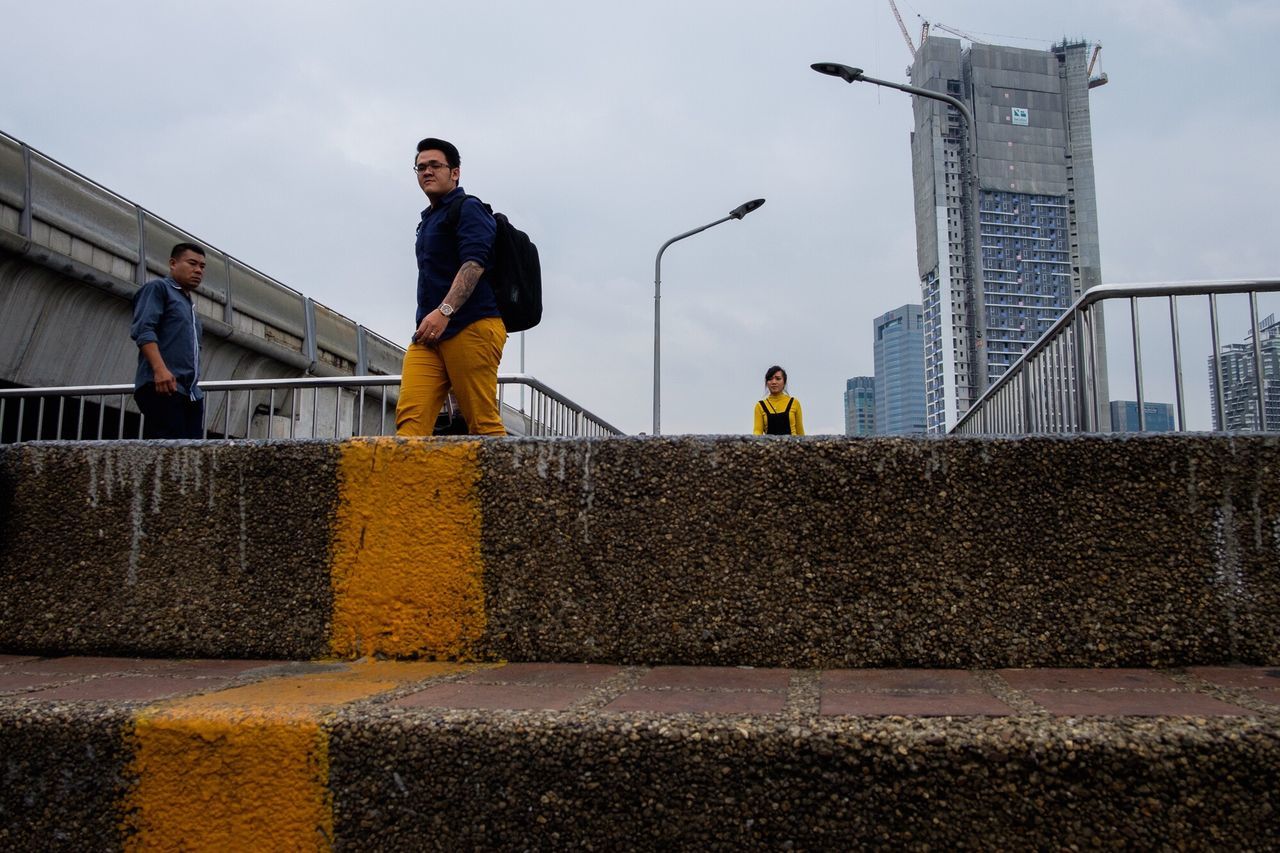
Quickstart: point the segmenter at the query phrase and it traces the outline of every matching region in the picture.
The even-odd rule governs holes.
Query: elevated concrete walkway
[[[0,656],[0,749],[9,783],[0,794],[0,840],[7,849],[635,849],[854,849],[862,847],[1052,849],[1101,846],[1152,849],[1261,849],[1275,844],[1280,773],[1280,669],[1203,667],[1168,670],[817,670],[533,664],[490,665],[410,662],[296,663],[214,660],[38,659]]]

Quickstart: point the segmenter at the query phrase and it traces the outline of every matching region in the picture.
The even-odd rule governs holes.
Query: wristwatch
[[[455,310],[453,306],[442,302],[439,306],[439,310],[442,315],[446,317],[451,317],[454,313]]]

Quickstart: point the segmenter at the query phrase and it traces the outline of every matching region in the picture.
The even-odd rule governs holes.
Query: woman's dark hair
[[[766,383],[775,373],[781,373],[783,377],[785,385],[788,380],[787,373],[781,366],[773,365],[766,371],[765,378]]]

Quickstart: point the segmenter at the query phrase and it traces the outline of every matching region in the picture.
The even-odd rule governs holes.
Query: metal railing
[[[401,376],[331,377],[209,381],[199,383],[206,397],[204,434],[206,438],[333,438],[395,434],[394,410]],[[132,384],[0,389],[0,444],[37,440],[101,440],[142,438],[145,419],[132,399]],[[521,373],[498,376],[500,409],[509,435],[588,437],[622,435],[620,430],[533,377]],[[517,409],[505,400],[507,386],[519,386],[529,405]]]
[[[1207,400],[1213,430],[1244,429],[1280,432],[1280,327],[1259,324],[1259,294],[1280,294],[1280,278],[1098,286],[1084,293],[1035,343],[990,386],[949,432],[956,435],[1011,435],[1121,431],[1111,420],[1111,403],[1135,403],[1137,431],[1149,431],[1148,411],[1152,409],[1148,368],[1158,372],[1173,399],[1169,428],[1188,431],[1188,395],[1184,366],[1188,335],[1180,316],[1198,299],[1207,300],[1206,328],[1196,330],[1209,336],[1206,357],[1209,376]],[[1108,341],[1127,335],[1130,348],[1134,400],[1114,400],[1109,392]],[[1144,306],[1167,302],[1169,347],[1149,354],[1144,364],[1140,300]],[[1224,344],[1221,326],[1220,296],[1241,295],[1248,301],[1248,322],[1243,344]],[[1108,337],[1103,320],[1104,303],[1121,304],[1127,300],[1130,321],[1126,330]],[[1245,414],[1228,417],[1228,401]],[[1160,330],[1148,323],[1147,332],[1153,339]],[[1272,334],[1263,353],[1262,333]],[[1223,367],[1230,361],[1234,369],[1229,377]]]

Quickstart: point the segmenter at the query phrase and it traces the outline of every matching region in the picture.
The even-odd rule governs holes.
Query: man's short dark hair
[[[448,141],[436,138],[424,138],[417,144],[417,154],[429,150],[437,150],[442,152],[445,156],[447,164],[451,169],[460,167],[460,155],[458,149]]]
[[[190,242],[179,242],[172,247],[170,255],[170,260],[177,260],[186,252],[191,252],[201,256],[205,256],[206,252],[200,245]]]

